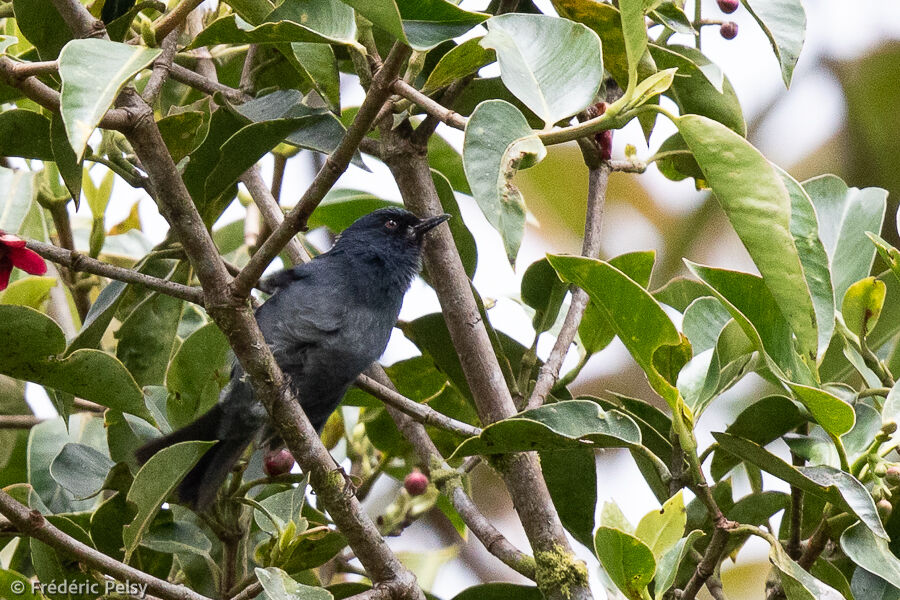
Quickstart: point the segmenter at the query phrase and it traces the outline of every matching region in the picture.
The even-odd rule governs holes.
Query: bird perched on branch
[[[356,377],[383,353],[400,311],[403,297],[420,268],[420,254],[425,234],[451,217],[444,215],[423,219],[397,207],[378,210],[358,219],[339,236],[332,249],[308,263],[278,272],[265,281],[274,293],[256,312],[256,320],[276,360],[314,428],[320,431]],[[251,441],[269,438],[274,430],[265,409],[255,396],[241,366],[235,361],[229,381],[215,406],[195,421],[174,432],[146,443],[135,453],[141,464],[166,447],[188,440],[218,440],[185,477],[176,490],[180,501],[197,509],[207,508],[215,499],[220,487]]]

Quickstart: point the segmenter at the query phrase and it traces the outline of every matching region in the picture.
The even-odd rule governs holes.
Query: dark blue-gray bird
[[[382,355],[399,314],[404,295],[419,271],[421,250],[425,234],[451,217],[444,215],[422,219],[401,208],[386,208],[365,215],[348,227],[337,239],[332,249],[308,263],[278,272],[264,281],[274,294],[256,310],[256,320],[288,382],[313,426],[320,431],[356,377]],[[187,426],[149,442],[137,450],[136,456],[142,464],[163,448],[188,440],[218,440],[181,482],[176,492],[180,501],[199,510],[211,506],[230,471],[252,441],[269,439],[274,431],[264,407],[257,401],[240,365],[235,360],[230,380],[212,409]]]

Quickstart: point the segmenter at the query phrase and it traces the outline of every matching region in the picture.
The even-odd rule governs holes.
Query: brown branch
[[[464,130],[469,119],[451,110],[424,94],[408,83],[399,79],[392,84],[391,88],[393,92],[414,103],[424,110],[425,112],[451,127],[460,130]]]
[[[163,86],[170,74],[173,61],[176,53],[179,30],[175,29],[165,37],[162,43],[162,53],[153,63],[151,75],[143,91],[142,96],[145,102],[152,105],[155,101],[161,91]]]
[[[28,429],[39,424],[45,420],[45,419],[32,415],[0,415],[0,430],[5,429]]]
[[[25,96],[53,112],[59,112],[60,102],[60,93],[51,88],[35,77],[21,74],[23,72],[27,73],[27,63],[19,63],[6,56],[0,56],[0,79],[5,83],[22,91]],[[99,124],[101,128],[120,130],[130,125],[132,118],[129,112],[121,109],[110,109],[104,116]]]
[[[49,210],[56,232],[59,244],[63,249],[74,252],[74,240],[66,201],[50,201]],[[78,279],[72,270],[66,269],[61,273],[63,280],[71,293],[79,318],[83,321],[89,310],[91,305],[89,294],[91,289],[83,286],[78,286]]]
[[[397,44],[392,50],[382,68],[373,78],[372,84],[354,120],[334,152],[327,160],[296,206],[286,215],[283,223],[275,229],[236,278],[233,286],[234,294],[240,297],[247,295],[270,262],[293,236],[305,227],[308,217],[347,168],[362,139],[368,132],[381,107],[390,94],[390,86],[410,52],[410,48]]]
[[[482,423],[491,423],[514,415],[516,410],[471,290],[469,281],[448,227],[440,225],[432,234],[424,253],[424,261],[442,308],[445,321],[471,391]],[[567,563],[565,576],[571,578],[570,599],[592,598],[586,576],[576,562],[542,476],[536,455],[532,453],[522,453],[504,457],[495,463],[504,479],[517,512],[536,555],[554,556]],[[381,129],[386,163],[393,175],[408,209],[422,217],[437,215],[443,212],[431,175],[425,145],[415,145],[410,141],[411,127],[407,121],[396,129],[386,126]],[[553,600],[564,597],[560,589],[542,589]],[[537,575],[539,588],[547,582],[541,578],[550,572],[541,569],[538,561]]]
[[[475,437],[481,434],[481,429],[451,418],[425,405],[414,401],[398,393],[392,389],[363,374],[358,377],[355,382],[357,386],[389,405],[409,416],[419,423],[436,427],[463,437]]]
[[[541,368],[531,395],[525,408],[532,409],[541,406],[558,379],[561,366],[576,335],[589,299],[586,291],[573,286],[571,302],[559,334],[548,358]],[[610,171],[608,164],[602,161],[599,166],[589,169],[588,201],[582,256],[596,258],[599,254],[601,233],[606,194]]]
[[[715,572],[724,555],[730,534],[730,530],[734,527],[735,523],[729,521],[722,516],[715,524],[714,532],[700,562],[682,592],[681,600],[693,600],[706,582]]]
[[[164,15],[157,20],[154,27],[154,37],[159,44],[172,32],[176,30],[179,26],[183,24],[188,15],[192,11],[204,1],[202,0],[183,0],[170,12]]]
[[[64,266],[73,271],[89,273],[128,283],[142,285],[152,290],[203,306],[203,290],[197,287],[193,287],[147,275],[131,269],[120,267],[91,258],[79,252],[71,251],[46,243],[29,240],[25,246],[44,258],[53,262]]]
[[[284,214],[275,197],[265,183],[260,172],[258,165],[254,165],[241,176],[240,180],[245,186],[263,218],[264,222],[270,230],[274,230],[284,221]],[[289,259],[296,264],[310,261],[310,257],[301,244],[295,237],[291,237],[285,247]]]
[[[121,581],[146,585],[148,591],[165,600],[211,600],[186,587],[162,580],[118,561],[88,546],[66,534],[47,521],[39,511],[28,509],[4,491],[0,489],[0,511],[22,534],[41,541],[58,550],[70,554],[89,567],[99,570]]]
[[[220,93],[232,102],[243,103],[253,98],[242,91],[222,84],[212,80],[194,71],[176,63],[173,63],[170,68],[170,77],[174,80],[210,95]]]

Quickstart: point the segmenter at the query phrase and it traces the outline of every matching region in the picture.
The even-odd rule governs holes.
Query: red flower
[[[45,261],[36,253],[26,248],[26,241],[18,236],[0,230],[0,291],[4,290],[8,285],[13,266],[33,275],[43,275],[47,269]]]

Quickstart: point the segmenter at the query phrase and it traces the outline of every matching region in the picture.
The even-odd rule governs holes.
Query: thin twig
[[[526,406],[527,410],[540,407],[558,379],[561,366],[576,335],[583,315],[589,300],[587,293],[578,287],[572,290],[571,303],[553,348],[547,360],[541,368],[533,390]],[[588,198],[585,229],[582,251],[582,256],[594,258],[600,254],[600,239],[606,195],[610,169],[604,161],[598,166],[589,170]]]
[[[730,530],[734,524],[723,517],[715,525],[714,531],[702,559],[698,564],[694,572],[685,587],[681,596],[681,600],[693,600],[706,582],[714,573],[723,557],[730,534]]]
[[[240,90],[221,84],[206,77],[192,70],[173,62],[170,69],[170,76],[172,79],[210,95],[220,93],[231,102],[241,103],[250,100],[252,97]]]
[[[177,47],[177,43],[179,30],[175,29],[165,37],[162,43],[162,52],[158,58],[154,61],[150,77],[142,93],[143,100],[152,106],[161,91],[164,84],[169,76]]]
[[[28,509],[4,491],[0,489],[0,512],[23,534],[43,542],[56,549],[75,557],[89,567],[96,569],[121,581],[147,585],[147,590],[165,600],[211,600],[184,586],[170,583],[143,572],[114,559],[69,536],[47,521],[39,511]]]
[[[45,420],[39,417],[32,415],[0,415],[0,430],[5,429],[29,429],[39,424]]]
[[[405,81],[398,79],[392,84],[391,88],[393,92],[415,103],[429,114],[433,116],[442,122],[455,129],[464,130],[469,119],[445,107],[441,104],[427,96]]]
[[[168,36],[168,35],[182,25],[189,13],[202,3],[204,0],[183,0],[174,9],[157,20],[154,27],[154,36],[158,44]]]
[[[258,164],[254,165],[241,176],[240,180],[245,186],[259,211],[265,223],[270,230],[274,230],[284,221],[284,214],[277,200],[263,180]],[[292,237],[284,248],[293,264],[308,262],[311,258],[297,238]]]
[[[25,246],[44,258],[53,262],[64,266],[74,271],[89,273],[124,282],[142,285],[152,290],[203,306],[203,290],[197,287],[193,287],[147,275],[131,269],[120,267],[91,258],[79,252],[71,251],[46,243],[29,240]]]

